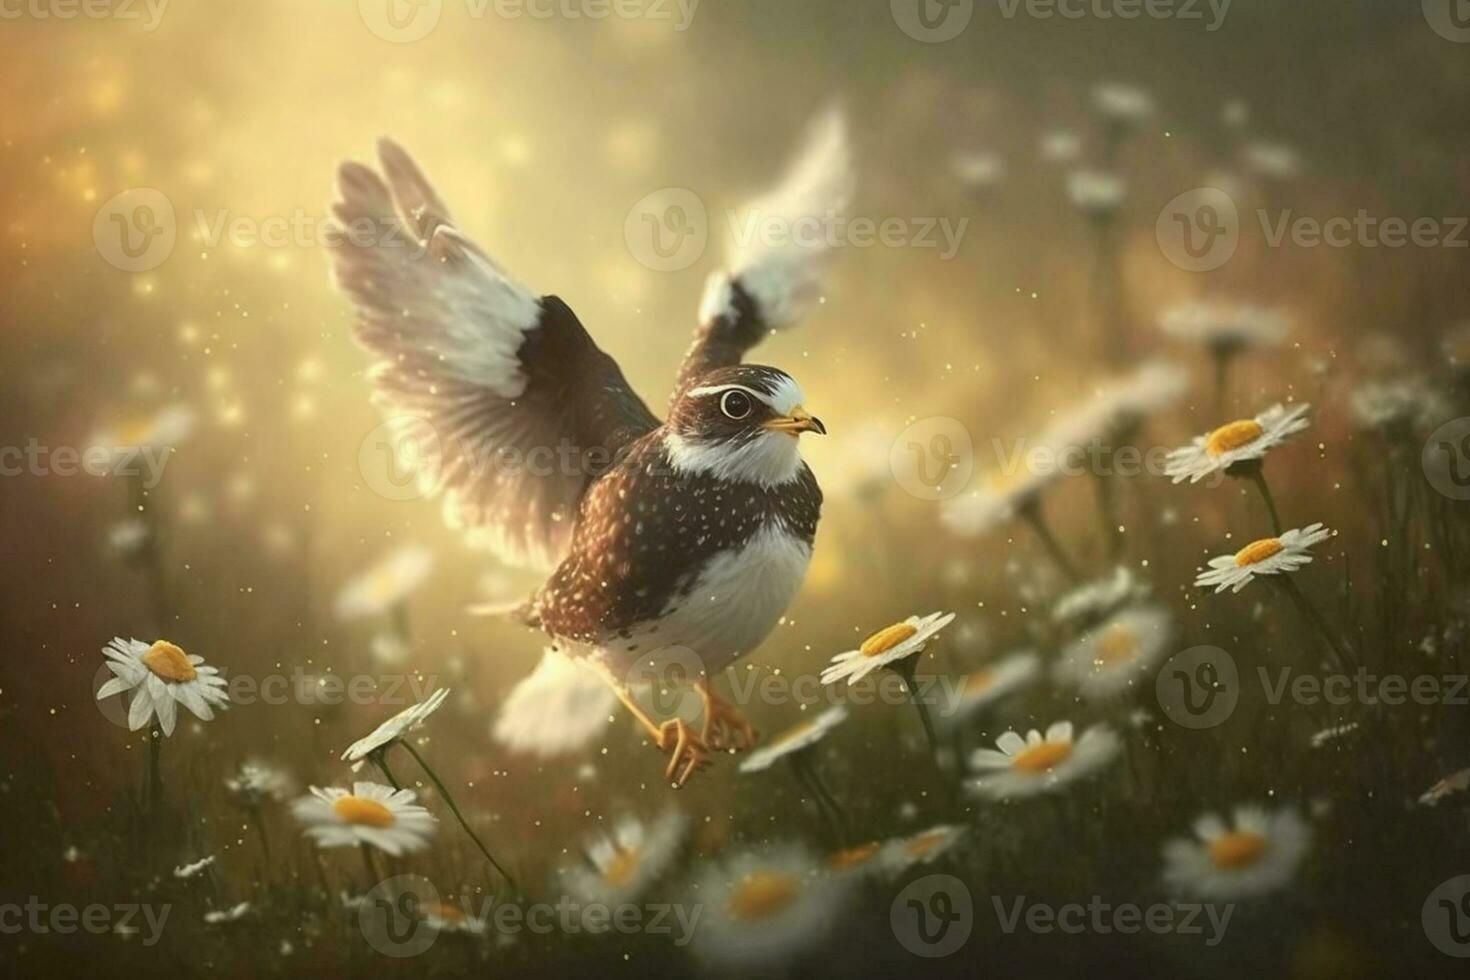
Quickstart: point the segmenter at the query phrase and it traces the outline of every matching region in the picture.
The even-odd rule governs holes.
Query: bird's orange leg
[[[658,748],[670,754],[665,776],[674,781],[675,788],[682,787],[696,770],[707,764],[709,751],[704,741],[696,735],[682,719],[676,718],[660,723],[655,721],[638,703],[626,686],[609,680],[610,685],[621,702],[644,728]]]
[[[702,679],[695,684],[703,703],[704,717],[700,738],[705,744],[714,750],[734,749],[738,751],[749,748],[755,743],[758,733],[731,703],[716,695],[709,679]]]

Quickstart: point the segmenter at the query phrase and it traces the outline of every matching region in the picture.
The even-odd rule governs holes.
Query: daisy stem
[[[463,829],[475,844],[485,858],[505,880],[514,892],[519,893],[520,889],[516,881],[495,859],[464,818],[452,796],[434,771],[410,742],[401,740],[400,744],[411,754],[428,776]]]
[[[845,823],[840,810],[827,792],[815,770],[807,758],[807,751],[802,749],[789,757],[791,767],[798,782],[802,788],[812,799],[835,845],[841,847],[846,845],[847,837],[845,830]]]
[[[1109,476],[1102,473],[1096,473],[1094,477],[1098,509],[1103,533],[1106,552],[1111,559],[1116,559],[1122,548],[1122,537],[1118,531],[1118,522],[1116,518],[1116,501],[1115,488]]]
[[[364,894],[370,892],[383,880],[381,875],[378,871],[371,850],[366,843],[360,845],[360,850],[367,875],[367,881]]]
[[[933,757],[937,766],[938,758],[939,744],[928,706],[920,696],[915,681],[917,668],[918,654],[904,658],[892,667],[902,678],[908,691],[910,698],[918,713]]]
[[[270,844],[266,827],[261,810],[258,806],[249,806],[248,811],[251,822],[255,829],[262,845],[263,853],[269,869],[272,857]]]
[[[1021,508],[1019,514],[1031,527],[1053,560],[1068,579],[1074,583],[1080,581],[1077,570],[1051,531],[1041,512],[1039,502],[1033,502]]]
[[[163,802],[163,785],[161,777],[161,750],[163,739],[162,732],[158,724],[154,723],[149,730],[149,746],[147,766],[148,778],[148,810],[151,820],[158,818]]]
[[[403,789],[387,765],[385,753],[387,746],[372,753],[370,757],[375,765],[380,771],[389,784],[396,790]]]
[[[1261,467],[1257,466],[1251,469],[1250,474],[1252,481],[1258,490],[1268,510],[1271,522],[1275,535],[1279,538],[1284,532],[1273,496],[1265,479]]]
[[[1354,660],[1342,642],[1334,633],[1320,612],[1288,575],[1283,574],[1275,577],[1281,582],[1282,588],[1292,600],[1304,617],[1312,624],[1327,643],[1336,658],[1339,669],[1346,673],[1353,669]]]

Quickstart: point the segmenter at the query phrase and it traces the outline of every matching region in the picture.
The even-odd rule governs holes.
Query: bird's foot
[[[742,751],[749,748],[755,743],[758,733],[733,705],[717,695],[706,684],[700,684],[699,691],[704,705],[703,720],[700,738],[710,748],[717,751],[731,749]]]
[[[675,787],[681,787],[697,769],[707,765],[709,754],[708,746],[682,719],[676,718],[665,722],[660,726],[657,742],[659,748],[669,753],[669,760],[665,775],[674,781]]]

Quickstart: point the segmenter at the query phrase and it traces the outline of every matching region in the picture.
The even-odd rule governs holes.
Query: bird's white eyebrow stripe
[[[723,385],[707,386],[693,389],[688,392],[689,397],[697,397],[720,393],[731,390],[739,390],[768,403],[769,395],[740,384],[732,383]]]

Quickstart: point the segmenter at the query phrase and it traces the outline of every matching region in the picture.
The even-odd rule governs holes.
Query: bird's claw
[[[699,738],[710,748],[719,752],[729,749],[742,751],[751,747],[757,739],[758,733],[750,723],[728,702],[706,690],[704,694],[704,718]]]
[[[674,781],[675,788],[682,787],[694,772],[708,763],[709,749],[705,742],[681,719],[676,718],[663,723],[659,730],[658,747],[670,753],[665,776]]]

